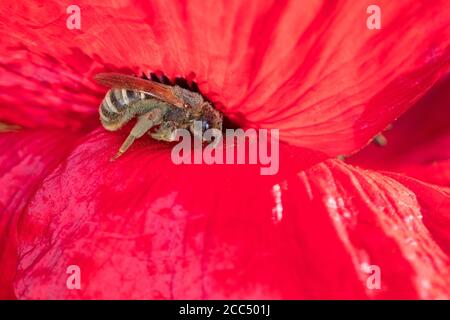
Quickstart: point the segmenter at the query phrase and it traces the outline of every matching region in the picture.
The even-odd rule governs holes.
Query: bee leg
[[[160,127],[156,132],[149,133],[151,137],[157,140],[170,142],[175,141],[176,133],[177,126],[175,124],[171,123],[166,123]]]
[[[123,154],[133,143],[137,139],[141,137],[150,129],[154,126],[160,123],[162,118],[162,111],[159,109],[153,109],[153,110],[138,117],[138,119],[136,123],[128,136],[119,149],[119,150],[115,156],[111,158],[111,162],[115,160]]]

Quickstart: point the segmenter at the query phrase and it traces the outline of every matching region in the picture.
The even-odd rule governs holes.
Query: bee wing
[[[132,90],[137,90],[142,91],[151,95],[158,99],[181,108],[185,108],[185,102],[181,99],[176,96],[174,92],[173,87],[149,80],[127,75],[116,73],[98,73],[94,78],[98,83],[108,87],[121,88]]]

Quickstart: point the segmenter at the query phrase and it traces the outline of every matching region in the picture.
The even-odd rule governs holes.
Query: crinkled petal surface
[[[324,162],[276,184],[249,166],[217,166],[174,165],[164,145],[151,144],[112,164],[101,155],[109,154],[108,141],[118,139],[111,135],[96,131],[89,135],[53,173],[46,178],[32,199],[18,226],[19,262],[14,287],[18,298],[135,298],[139,299],[180,298],[403,298],[449,298],[449,259],[423,222],[421,207],[413,192],[394,179],[372,172],[355,169],[337,161]],[[78,265],[81,271],[81,290],[67,290],[67,269],[70,265]],[[381,289],[368,290],[367,283],[373,264],[381,268]]]
[[[382,30],[370,30],[366,25],[368,7],[374,1],[277,1],[169,1],[163,0],[141,1],[78,1],[81,12],[81,30],[66,29],[67,1],[33,1],[33,3],[9,1],[0,8],[3,47],[0,55],[1,79],[1,120],[26,126],[51,125],[66,127],[89,126],[102,92],[92,82],[92,75],[101,70],[160,71],[171,77],[182,76],[197,81],[203,93],[215,101],[228,117],[245,127],[280,128],[282,140],[298,146],[316,149],[334,155],[350,153],[366,144],[372,137],[403,112],[433,84],[449,63],[450,23],[450,8],[446,0],[426,1],[377,1],[382,13]],[[86,118],[68,119],[74,112],[84,114]]]
[[[62,135],[56,131],[43,131],[12,133],[4,133],[0,134],[0,177],[0,294],[0,298],[14,298],[12,282],[17,269],[17,232],[16,227],[21,214],[27,205],[29,200],[39,188],[42,181],[61,161],[65,159],[76,141],[75,137],[69,133]]]
[[[424,222],[435,240],[439,243],[441,247],[448,256],[450,253],[450,235],[448,231],[448,227],[450,223],[450,188],[440,188],[434,185],[427,184],[418,180],[400,174],[390,173],[385,173],[388,175],[398,180],[416,194],[419,203],[424,214]]]

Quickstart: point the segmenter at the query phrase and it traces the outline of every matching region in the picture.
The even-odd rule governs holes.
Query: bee
[[[176,141],[176,129],[187,129],[197,137],[199,133],[194,130],[194,121],[202,121],[202,132],[200,136],[204,137],[203,132],[211,128],[222,130],[223,115],[198,93],[176,86],[172,86],[141,78],[117,73],[100,73],[93,78],[100,84],[111,88],[106,94],[99,108],[100,121],[105,129],[109,131],[117,131],[132,119],[137,118],[136,123],[116,154],[111,160],[115,160],[128,150],[135,140],[142,137],[146,133],[156,140],[169,141]]]

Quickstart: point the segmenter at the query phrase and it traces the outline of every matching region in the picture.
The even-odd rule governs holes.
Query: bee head
[[[201,106],[201,110],[196,118],[196,121],[201,121],[201,132],[203,140],[209,142],[209,140],[205,138],[204,132],[210,129],[216,129],[222,132],[222,127],[223,117],[221,113],[217,110],[208,102],[204,102]],[[199,127],[196,131],[193,122],[190,127],[191,132],[195,135],[199,133]]]
[[[222,127],[223,119],[222,113],[216,109],[208,102],[204,102],[202,105],[202,112],[201,119],[205,128],[205,131],[209,129],[216,129],[222,131]]]

